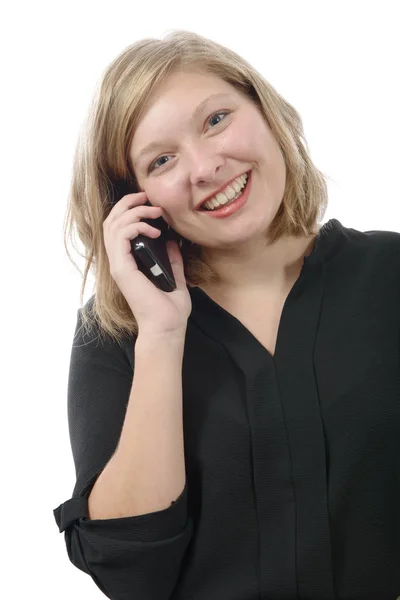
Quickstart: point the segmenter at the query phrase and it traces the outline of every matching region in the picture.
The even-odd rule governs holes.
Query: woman
[[[72,352],[68,391],[69,425],[77,478],[72,497],[53,511],[60,531],[64,531],[69,558],[75,566],[89,574],[105,595],[114,600],[139,600],[330,599],[394,600],[400,593],[400,233],[393,232],[359,232],[333,219],[320,226],[328,201],[324,175],[313,165],[304,144],[302,122],[297,112],[246,61],[230,50],[191,32],[176,32],[161,40],[143,40],[129,47],[107,67],[75,159],[69,218],[70,229],[75,225],[86,250],[85,280],[91,265],[95,264],[96,292],[79,312]],[[160,291],[137,267],[129,243],[140,234],[156,239],[160,232],[141,220],[163,217],[179,242],[168,240],[168,252],[177,286],[173,292]]]

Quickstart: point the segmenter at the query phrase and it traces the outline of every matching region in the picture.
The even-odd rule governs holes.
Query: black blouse
[[[88,520],[87,498],[96,479],[116,449],[123,423],[134,371],[134,337],[127,337],[122,346],[85,339],[80,329],[80,309],[72,348],[68,389],[68,419],[77,480],[71,498],[54,510],[55,521],[64,534],[69,559],[76,567],[89,574],[100,590],[111,600],[396,600],[400,593],[400,233],[388,231],[360,231],[346,227],[333,218],[320,228],[315,244],[285,302],[279,327],[275,355],[271,355],[240,321],[227,312],[198,287],[189,288],[193,307],[188,323],[182,370],[186,485],[181,495],[165,510],[139,516],[102,520]]]

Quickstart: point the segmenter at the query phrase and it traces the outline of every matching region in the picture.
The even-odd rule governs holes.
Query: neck
[[[204,258],[215,274],[217,283],[213,283],[202,286],[206,292],[211,290],[226,294],[232,291],[261,291],[270,292],[283,290],[297,278],[302,268],[304,256],[308,256],[313,250],[317,233],[310,236],[298,238],[291,237],[279,239],[275,244],[266,246],[264,241],[254,242],[244,247],[239,247],[235,251],[231,249],[227,250],[204,249]]]

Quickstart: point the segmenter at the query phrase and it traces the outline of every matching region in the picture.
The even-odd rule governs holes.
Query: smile
[[[214,210],[233,202],[241,196],[246,186],[249,175],[247,172],[243,175],[238,177],[226,187],[223,191],[218,193],[212,198],[203,203],[199,210]]]
[[[202,208],[198,210],[201,214],[216,218],[225,218],[239,211],[246,203],[250,195],[252,179],[252,170],[250,172],[242,176],[241,176],[244,180],[238,192],[234,192],[234,196],[229,199],[224,194],[217,194],[216,199],[219,201],[218,195],[222,195],[223,197],[221,204],[218,202],[218,206],[211,208]]]

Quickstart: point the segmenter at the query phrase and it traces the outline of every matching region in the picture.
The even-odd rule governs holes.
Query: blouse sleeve
[[[111,600],[168,600],[171,596],[180,574],[182,561],[193,532],[193,523],[188,515],[187,502],[187,484],[179,497],[167,509],[137,516],[99,520],[88,518],[88,497],[98,477],[115,452],[122,428],[133,379],[133,368],[123,347],[112,341],[100,341],[95,334],[83,334],[80,308],[71,353],[67,395],[70,442],[76,471],[76,481],[71,498],[59,505],[53,512],[59,531],[63,532],[69,559],[75,566],[90,576],[101,591]]]

